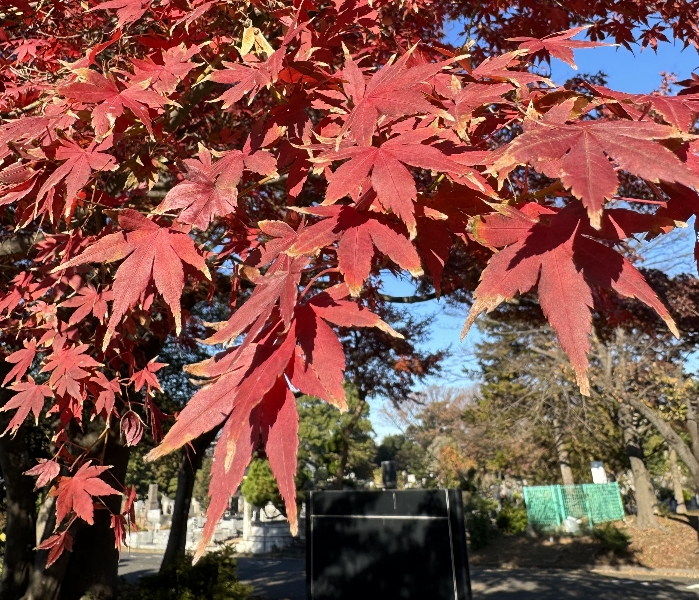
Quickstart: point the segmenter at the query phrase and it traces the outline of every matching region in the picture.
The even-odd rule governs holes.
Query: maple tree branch
[[[379,296],[383,301],[399,304],[413,304],[433,300],[437,298],[436,291],[429,294],[406,296],[396,296],[385,294],[379,294]]]
[[[21,115],[34,109],[41,105],[43,101],[39,99],[23,107],[15,109],[9,112],[5,113],[0,113],[0,117],[5,118],[13,118]]]
[[[311,279],[302,292],[299,298],[300,301],[311,288],[314,282],[319,278],[324,275],[331,273],[339,272],[339,268],[329,268],[325,269],[317,274]]]
[[[238,193],[238,197],[244,196],[253,190],[260,186],[270,182],[275,181],[279,179],[290,171],[290,167],[288,167],[275,174],[267,176],[253,184],[245,188]]]
[[[530,200],[543,198],[551,194],[556,191],[563,189],[561,182],[558,181],[537,192],[527,193],[520,197],[520,200]]]

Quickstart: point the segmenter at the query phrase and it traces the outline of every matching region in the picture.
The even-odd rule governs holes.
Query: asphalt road
[[[475,569],[472,575],[474,600],[551,600],[574,599],[613,600],[699,600],[699,579],[667,578],[662,579],[638,575],[612,575],[584,571]],[[239,579],[253,586],[255,595],[268,600],[305,600],[305,561],[296,559],[238,558]],[[120,561],[119,574],[132,581],[143,575],[154,572],[159,568],[161,555],[134,553],[125,553]]]

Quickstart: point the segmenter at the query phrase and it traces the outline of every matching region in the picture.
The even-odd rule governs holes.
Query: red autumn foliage
[[[440,294],[464,293],[474,301],[466,326],[479,314],[533,288],[586,393],[587,355],[594,303],[613,294],[640,299],[675,331],[674,319],[623,251],[630,236],[664,235],[699,211],[699,146],[693,134],[699,103],[695,81],[676,97],[624,94],[589,84],[560,89],[529,67],[553,56],[573,64],[573,50],[594,47],[605,35],[628,46],[638,25],[642,44],[653,46],[665,34],[647,19],[659,15],[684,43],[697,45],[697,13],[682,7],[693,3],[627,2],[629,11],[605,1],[567,13],[560,3],[533,1],[462,3],[339,0],[334,3],[122,0],[46,3],[10,0],[2,6],[0,82],[0,195],[3,277],[0,293],[0,338],[12,367],[2,384],[15,393],[2,410],[16,410],[5,434],[15,435],[28,415],[58,414],[54,456],[27,472],[57,497],[57,531],[39,546],[50,551],[50,563],[72,547],[75,521],[94,522],[95,498],[120,492],[105,479],[111,465],[70,441],[71,431],[98,417],[132,444],[138,443],[148,422],[158,442],[166,416],[157,405],[159,363],[143,348],[173,335],[192,345],[207,331],[212,357],[185,370],[202,384],[149,458],[153,460],[220,426],[213,464],[207,527],[196,557],[201,555],[256,449],[264,447],[295,531],[297,518],[294,482],[298,421],[293,391],[311,394],[345,410],[343,330],[365,327],[400,337],[383,319],[388,312],[380,282],[390,272]],[[459,13],[496,24],[470,46],[454,49],[439,39],[445,17]],[[222,291],[231,294],[231,316],[223,323],[203,323],[188,309]],[[124,542],[135,496],[132,488],[124,510],[110,515],[117,548]],[[392,365],[395,371],[420,373],[424,365],[407,357]],[[638,198],[618,188],[634,176]]]

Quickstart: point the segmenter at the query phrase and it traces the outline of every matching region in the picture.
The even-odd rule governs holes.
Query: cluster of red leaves
[[[390,3],[343,0],[327,5],[304,1],[272,8],[261,2],[248,3],[111,0],[89,8],[66,2],[86,32],[115,31],[85,47],[62,41],[60,18],[45,13],[50,40],[5,36],[12,58],[4,67],[3,101],[13,116],[0,126],[0,200],[8,230],[27,230],[35,245],[20,273],[0,292],[0,330],[4,339],[23,344],[5,359],[14,365],[3,383],[16,393],[1,410],[16,410],[6,432],[15,433],[29,414],[57,413],[62,425],[54,437],[55,456],[29,471],[57,495],[57,532],[43,544],[54,560],[72,544],[70,525],[78,518],[91,524],[96,497],[120,493],[103,479],[109,465],[92,466],[93,455],[72,445],[65,426],[100,416],[107,430],[117,421],[127,444],[139,443],[147,420],[158,442],[163,415],[154,401],[161,364],[139,350],[141,336],[181,336],[190,314],[181,308],[183,292],[230,274],[234,293],[251,290],[225,323],[212,324],[207,343],[224,349],[185,370],[202,384],[148,460],[156,459],[221,426],[215,452],[206,529],[196,555],[200,557],[256,449],[263,446],[279,485],[293,531],[297,529],[295,487],[298,420],[294,392],[309,393],[345,410],[343,328],[374,327],[398,337],[380,316],[380,277],[385,271],[428,279],[439,295],[451,253],[478,245],[495,251],[481,277],[466,326],[480,313],[536,286],[541,306],[574,366],[582,393],[587,393],[587,356],[596,291],[610,289],[648,304],[676,332],[672,318],[637,269],[620,253],[621,243],[633,235],[666,233],[698,211],[699,159],[691,130],[699,110],[699,93],[674,97],[622,94],[590,85],[585,92],[558,88],[527,69],[529,57],[545,55],[573,62],[573,50],[599,44],[572,40],[578,29],[543,39],[516,37],[519,49],[471,65],[470,56],[412,40],[433,38],[443,14],[426,2]],[[619,170],[645,183],[657,213],[607,206],[620,200]],[[111,515],[117,546],[123,542],[134,499],[132,490],[121,512]],[[385,47],[381,31],[396,18],[405,24],[392,47]],[[17,32],[27,17],[25,2],[13,2]],[[529,168],[549,184],[545,189],[529,189]],[[43,81],[21,76],[23,64],[47,74]],[[256,13],[265,17],[256,28],[247,19]]]

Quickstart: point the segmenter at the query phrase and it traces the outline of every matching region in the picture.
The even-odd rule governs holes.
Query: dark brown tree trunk
[[[33,490],[35,479],[22,474],[32,467],[25,436],[26,428],[22,426],[14,437],[9,434],[0,439],[0,469],[5,482],[7,518],[6,529],[6,542],[2,574],[0,578],[0,599],[5,600],[16,600],[22,597],[28,584],[34,562],[36,502],[36,496]],[[4,405],[15,394],[6,388],[0,388],[0,405]],[[0,413],[0,432],[6,430],[13,413]],[[12,365],[3,361],[0,365],[0,380],[4,379]]]
[[[574,479],[572,469],[570,465],[569,454],[563,438],[563,429],[558,418],[553,418],[553,425],[555,440],[555,444],[563,482],[563,485],[574,485]]]
[[[22,600],[59,600],[64,575],[70,559],[70,552],[64,552],[54,564],[47,568],[48,550],[38,550],[36,554],[29,584]],[[50,508],[42,537],[42,541],[51,536],[55,527],[55,499]],[[77,533],[83,522],[78,521],[74,526],[73,534]]]
[[[645,463],[645,457],[633,421],[633,413],[628,405],[622,404],[619,409],[620,423],[623,431],[626,453],[629,459],[633,475],[637,512],[635,524],[638,529],[659,528],[655,515],[656,499],[650,476]]]
[[[77,600],[86,596],[99,600],[114,598],[118,584],[118,552],[115,546],[114,532],[111,526],[111,515],[121,511],[122,496],[113,495],[100,498],[106,507],[100,510],[96,507],[93,526],[83,528],[76,535],[73,549],[64,578],[61,591],[61,600]],[[126,473],[130,451],[121,438],[117,420],[111,427],[104,456],[104,465],[112,465],[106,475],[105,480],[116,489],[122,488]],[[85,441],[81,439],[81,445],[86,446]]]
[[[178,476],[177,490],[173,510],[171,526],[167,545],[160,568],[161,572],[185,556],[187,523],[197,471],[201,468],[203,458],[206,450],[215,438],[220,428],[216,428],[204,434],[192,442],[194,452],[187,453],[186,446],[183,450]]]
[[[336,472],[336,478],[335,487],[340,490],[343,488],[344,480],[344,474],[348,463],[351,435],[353,431],[360,419],[366,402],[366,395],[360,395],[360,399],[356,409],[353,414],[351,419],[347,426],[343,429],[342,433],[340,453],[340,458]]]

